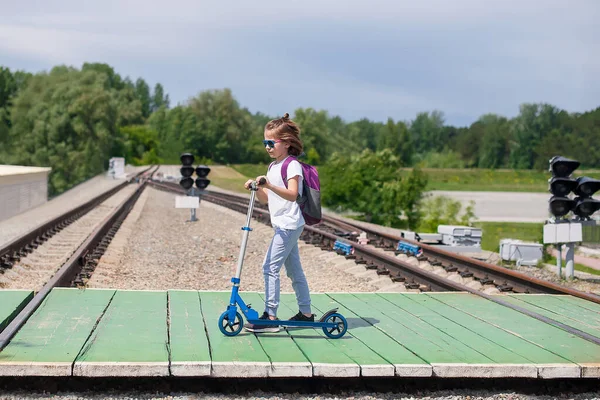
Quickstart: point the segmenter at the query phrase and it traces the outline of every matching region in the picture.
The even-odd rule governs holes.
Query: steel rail
[[[478,260],[438,248],[435,246],[422,243],[407,239],[371,228],[365,228],[364,226],[343,221],[345,223],[363,230],[369,234],[375,235],[396,243],[401,240],[419,246],[423,249],[423,254],[429,259],[434,258],[456,266],[462,266],[488,276],[495,281],[496,284],[500,284],[504,281],[508,282],[525,293],[567,294],[600,304],[600,296],[561,286],[554,283],[537,278],[529,276],[523,273]]]
[[[72,219],[74,221],[94,208],[108,198],[129,184],[127,180],[113,188],[97,196],[83,204],[56,217],[42,224],[30,231],[12,240],[0,248],[0,267],[9,268],[15,260],[16,261],[25,256],[66,226],[65,221]],[[134,175],[132,179],[136,178],[150,170],[152,166]]]
[[[117,218],[123,213],[129,211],[145,187],[146,183],[142,183],[139,188],[126,199],[108,216],[103,221],[90,235],[88,238],[63,265],[59,270],[44,286],[10,323],[0,334],[0,349],[4,348],[21,327],[29,318],[54,287],[68,287],[82,265],[83,260],[89,249],[94,247],[98,244]]]
[[[118,207],[105,218],[102,222],[88,237],[62,266],[57,272],[33,297],[27,304],[7,326],[0,334],[0,350],[4,348],[40,305],[53,288],[58,287],[68,287],[84,264],[85,257],[89,250],[97,246],[116,220],[124,214],[129,212],[145,188],[148,181],[143,180],[133,193],[120,203]],[[138,177],[148,171],[151,167],[135,175]]]

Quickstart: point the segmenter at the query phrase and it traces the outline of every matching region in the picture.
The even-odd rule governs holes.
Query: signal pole
[[[180,186],[186,190],[187,196],[176,196],[176,208],[190,208],[191,217],[189,221],[193,222],[197,221],[196,214],[196,210],[199,206],[200,200],[200,196],[205,188],[210,184],[210,180],[206,178],[210,171],[210,168],[204,165],[200,165],[194,169],[193,165],[195,158],[191,153],[183,153],[180,157],[182,164],[180,171],[182,178],[180,181]],[[197,177],[194,181],[192,177],[195,171]],[[194,185],[195,184],[198,192],[197,194]]]
[[[559,156],[549,159],[549,170],[553,176],[548,180],[549,186],[549,192],[553,195],[549,200],[549,210],[553,217],[548,220],[544,226],[543,239],[545,244],[555,244],[558,250],[557,265],[557,272],[560,278],[562,271],[562,245],[566,245],[565,277],[571,280],[574,276],[574,268],[575,244],[583,242],[600,242],[598,234],[600,229],[590,217],[600,209],[600,201],[592,198],[593,194],[600,189],[600,181],[587,177],[571,178],[571,174],[580,166],[580,162]],[[571,191],[577,196],[573,199],[569,197]],[[567,215],[572,212],[574,216],[569,219]]]

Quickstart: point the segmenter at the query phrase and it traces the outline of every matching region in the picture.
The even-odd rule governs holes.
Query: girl
[[[302,194],[302,183],[303,175],[301,165],[296,159],[290,162],[287,169],[287,190],[282,179],[281,170],[283,161],[290,156],[298,156],[302,153],[303,145],[299,138],[300,130],[286,112],[282,118],[272,120],[265,125],[263,143],[269,155],[275,161],[270,165],[266,176],[257,176],[256,182],[265,177],[266,181],[257,191],[257,199],[263,204],[268,203],[271,222],[275,232],[263,263],[263,270],[265,281],[265,311],[259,319],[268,319],[275,320],[280,298],[280,268],[285,265],[287,275],[291,280],[296,296],[299,312],[289,320],[314,321],[314,316],[311,312],[311,302],[308,284],[299,257],[298,240],[304,228],[305,222],[299,206],[296,202],[297,196]],[[245,329],[252,332],[278,332],[281,327],[247,323]],[[245,184],[245,189],[250,189],[250,185],[253,180],[248,180]]]

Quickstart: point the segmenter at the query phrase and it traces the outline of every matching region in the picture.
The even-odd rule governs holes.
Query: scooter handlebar
[[[251,190],[258,190],[258,186],[260,185],[264,185],[266,183],[266,179],[265,178],[261,178],[257,183],[256,181],[251,183]]]

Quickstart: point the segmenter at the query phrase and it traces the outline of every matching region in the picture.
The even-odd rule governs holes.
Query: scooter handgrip
[[[266,179],[264,177],[262,178],[258,181],[259,186],[260,185],[264,185],[266,183]]]

